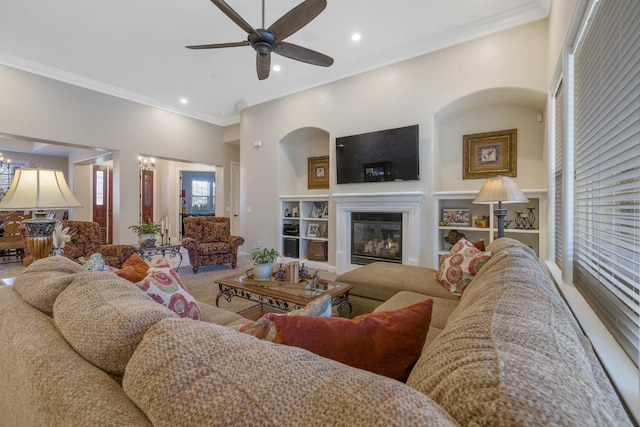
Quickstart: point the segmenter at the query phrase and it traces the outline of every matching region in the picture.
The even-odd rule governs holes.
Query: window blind
[[[575,122],[574,161],[575,171],[574,242],[575,248],[574,279],[577,286],[634,362],[638,366],[640,294],[640,25],[640,0],[600,0],[595,7],[574,53],[575,86],[574,90]]]
[[[563,213],[563,186],[562,182],[563,176],[563,162],[564,136],[563,132],[564,126],[563,90],[561,82],[554,96],[554,101],[555,115],[554,113],[555,125],[554,133],[555,139],[554,184],[555,194],[554,198],[555,202],[554,213],[554,259],[557,265],[562,268]]]

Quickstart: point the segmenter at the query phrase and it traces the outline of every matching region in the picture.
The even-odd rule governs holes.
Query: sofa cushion
[[[257,338],[274,342],[276,334],[275,324],[272,319],[277,316],[313,316],[330,317],[332,308],[331,298],[328,294],[312,301],[303,308],[282,314],[276,313],[267,313],[261,317],[256,321],[247,322],[241,325],[231,326],[236,330],[253,336]]]
[[[436,270],[415,266],[382,262],[375,262],[340,275],[336,277],[336,281],[349,284],[353,287],[350,291],[350,295],[360,296],[381,301],[386,301],[398,292],[405,290],[420,293],[431,296],[458,300],[460,298],[447,291],[435,277]]]
[[[395,310],[423,301],[429,298],[433,300],[433,305],[430,324],[425,344],[425,347],[431,343],[439,333],[443,330],[450,315],[458,305],[459,301],[455,300],[433,297],[413,292],[405,291],[401,291],[388,300],[383,303],[375,309],[375,312]]]
[[[296,425],[314,426],[341,425],[409,425],[450,426],[456,424],[431,399],[399,382],[326,359],[299,348],[279,345],[257,339],[221,326],[184,319],[167,319],[158,323],[148,331],[127,366],[123,381],[123,390],[147,416],[154,425],[252,425],[273,426]]]
[[[482,252],[472,243],[462,238],[452,247],[448,255],[446,255],[437,272],[436,277],[444,286],[448,290],[455,295],[460,296],[480,269],[491,257],[492,252]]]
[[[134,284],[109,272],[88,272],[76,274],[73,281],[56,299],[53,309],[54,321],[60,332],[73,348],[91,363],[112,374],[121,375],[133,352],[148,328],[160,320],[169,317],[178,317],[175,313],[154,301],[146,295]]]
[[[405,382],[411,369],[421,353],[429,327],[433,302],[429,299],[410,306],[392,311],[384,311],[358,316],[352,320],[344,318],[298,317],[277,317],[272,320],[276,326],[276,342],[288,345],[304,348],[316,354],[362,369]]]
[[[65,257],[59,256],[54,256],[37,260],[29,265],[21,274],[16,277],[14,284],[15,289],[25,302],[36,308],[49,316],[53,316],[53,306],[56,299],[59,295],[73,280],[76,274],[87,271],[81,265]]]
[[[116,274],[134,283],[138,282],[144,279],[150,267],[148,263],[135,251],[123,264],[121,269],[115,271]]]
[[[41,426],[151,426],[144,415],[125,394],[121,386],[109,374],[89,363],[70,346],[56,329],[52,318],[28,304],[20,297],[12,286],[0,286],[0,425],[4,427]]]
[[[197,302],[194,297],[190,294],[180,279],[177,273],[170,267],[161,268],[151,267],[147,272],[146,278],[136,283],[139,288],[143,290],[146,294],[159,303],[164,305],[176,313],[181,317],[189,317],[196,320],[201,319],[201,312]]]
[[[536,257],[521,244],[505,245],[500,248],[489,245],[488,249],[498,249],[473,280],[450,317],[445,328],[425,350],[410,375],[407,384],[438,401],[461,425],[578,425],[582,426],[629,425],[620,403],[614,401],[615,395],[585,337]]]

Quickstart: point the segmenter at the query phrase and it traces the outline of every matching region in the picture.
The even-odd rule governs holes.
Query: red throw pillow
[[[138,282],[145,278],[150,267],[140,256],[137,252],[134,252],[123,264],[121,269],[115,272],[118,275],[134,283]]]
[[[429,299],[422,302],[394,311],[384,311],[357,316],[353,320],[337,317],[279,316],[272,319],[276,326],[276,342],[306,349],[318,355],[332,359],[348,365],[405,382],[409,375],[413,366],[421,354],[430,324],[433,300]]]

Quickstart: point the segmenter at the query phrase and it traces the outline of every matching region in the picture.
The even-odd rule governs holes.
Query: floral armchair
[[[230,219],[227,217],[201,216],[199,217],[186,217],[183,219],[184,223],[184,237],[181,243],[183,247],[187,249],[190,262],[192,266],[194,274],[196,274],[200,266],[209,265],[215,265],[231,263],[231,267],[235,269],[237,264],[237,255],[238,247],[244,243],[244,238],[237,236],[230,235]]]
[[[135,246],[131,245],[109,244],[102,244],[100,228],[98,222],[83,221],[61,220],[63,227],[69,227],[69,232],[71,239],[64,247],[64,256],[76,261],[80,262],[82,258],[88,260],[90,255],[94,253],[100,253],[105,261],[106,264],[112,267],[121,268],[123,263],[136,251]],[[33,262],[33,258],[25,244],[25,256],[23,263],[26,267]],[[23,226],[21,232],[23,239],[26,239],[26,235]]]

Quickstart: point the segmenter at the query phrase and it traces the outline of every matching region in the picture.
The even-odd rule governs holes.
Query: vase
[[[138,241],[139,245],[143,248],[146,248],[155,247],[156,243],[156,235],[154,234],[139,234],[138,237]]]
[[[272,277],[273,263],[269,263],[261,264],[254,263],[253,271],[253,275],[255,280],[265,280],[263,281],[271,280]]]

